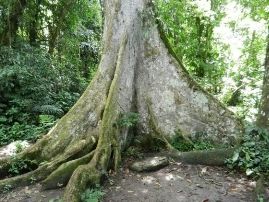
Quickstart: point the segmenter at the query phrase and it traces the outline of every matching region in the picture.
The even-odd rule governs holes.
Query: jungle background
[[[34,142],[47,132],[74,104],[93,77],[98,66],[102,49],[102,1],[94,0],[60,0],[56,1],[44,0],[0,0],[0,145],[3,146],[18,140],[26,140],[30,142]],[[246,129],[241,147],[228,162],[230,168],[240,168],[250,176],[268,175],[269,161],[269,138],[267,130],[255,126],[256,118],[259,111],[264,74],[266,48],[268,41],[269,3],[265,0],[193,0],[157,0],[155,3],[157,8],[158,20],[162,23],[166,35],[173,49],[194,79],[208,91],[216,97],[243,121]],[[185,150],[185,145],[180,145],[175,140],[174,147]],[[194,146],[203,149],[211,146],[199,144]],[[12,171],[20,172],[18,168]],[[193,146],[187,148],[193,149]]]

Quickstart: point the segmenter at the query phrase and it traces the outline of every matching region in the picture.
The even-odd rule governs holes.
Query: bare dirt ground
[[[144,173],[134,173],[126,169],[116,176],[110,179],[111,186],[106,185],[105,190],[106,194],[104,198],[104,202],[117,202],[121,201],[136,202],[140,201],[155,202],[234,202],[248,202],[255,201],[253,197],[252,191],[255,186],[255,182],[247,179],[243,176],[239,174],[232,174],[227,169],[216,167],[185,165],[178,163],[174,163],[156,172]]]
[[[111,176],[104,185],[104,189],[105,195],[103,201],[106,202],[118,202],[122,201],[131,202],[138,202],[142,201],[151,202],[235,202],[249,202],[254,201],[252,190],[255,186],[255,182],[247,179],[243,175],[230,173],[227,169],[215,167],[187,165],[183,165],[179,163],[174,163],[156,172],[142,173],[135,173],[126,168],[121,170],[117,175]],[[63,189],[44,191],[40,191],[41,185],[35,185],[18,189],[17,189],[0,196],[0,202],[43,202],[52,201],[61,197],[63,193]]]
[[[43,202],[54,201],[58,199],[60,199],[63,193],[63,189],[41,191],[41,186],[40,184],[36,184],[34,185],[25,187],[13,190],[5,194],[1,194],[0,197],[0,201],[3,202]]]
[[[125,166],[116,174],[111,173],[109,179],[107,179],[103,187],[105,194],[103,201],[106,202],[164,202],[250,202],[255,201],[253,191],[255,187],[255,181],[246,178],[243,174],[233,173],[226,168],[214,167],[198,165],[189,165],[173,162],[168,166],[159,170],[154,172],[140,173],[134,172],[128,169],[129,164],[134,160],[126,159],[124,163]],[[64,189],[41,191],[41,185],[37,184],[12,190],[0,195],[0,202],[51,202],[61,198],[63,194]],[[269,193],[269,188],[266,189]]]

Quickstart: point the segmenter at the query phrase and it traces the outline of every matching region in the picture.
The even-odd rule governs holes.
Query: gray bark
[[[192,80],[183,66],[170,54],[170,50],[162,40],[151,8],[150,1],[140,0],[132,0],[126,1],[114,0],[105,2],[105,17],[102,56],[98,71],[95,78],[80,99],[65,117],[61,119],[50,133],[56,135],[49,135],[51,139],[48,148],[51,157],[57,155],[63,143],[67,147],[80,139],[85,139],[93,130],[99,131],[98,126],[102,127],[103,115],[109,110],[105,109],[110,93],[113,98],[113,111],[108,113],[113,113],[113,119],[117,119],[120,114],[134,111],[139,113],[140,119],[136,132],[139,136],[160,135],[169,140],[174,136],[176,131],[180,131],[185,136],[194,136],[198,138],[209,139],[216,143],[234,143],[240,138],[241,124],[223,105],[200,87],[196,82]],[[119,138],[123,146],[129,138],[128,128],[120,131]],[[54,149],[51,153],[52,144]]]
[[[268,27],[267,46],[266,50],[266,54],[264,66],[264,77],[262,89],[262,95],[260,104],[259,111],[257,118],[257,124],[259,127],[266,128],[268,131],[269,129],[269,27]]]
[[[80,194],[89,184],[100,183],[101,174],[112,166],[116,169],[120,161],[120,152],[129,145],[133,135],[128,128],[115,127],[115,124],[124,113],[137,112],[140,118],[135,135],[144,138],[156,138],[164,141],[170,149],[169,140],[179,131],[184,136],[211,140],[216,143],[235,144],[240,138],[241,124],[225,107],[212,96],[203,90],[189,75],[183,66],[178,61],[169,47],[159,29],[155,20],[151,0],[106,0],[104,12],[105,18],[104,26],[102,55],[98,70],[94,79],[81,97],[68,113],[60,120],[51,131],[33,146],[18,156],[47,162],[35,171],[26,175],[27,179],[34,177],[40,180],[44,180],[45,187],[54,186],[61,182],[68,182],[63,201],[79,201]],[[0,181],[0,189],[6,184],[16,185],[16,183],[25,184],[30,180],[25,181],[23,176]],[[10,160],[2,160],[0,169],[1,173],[6,173],[10,164]]]

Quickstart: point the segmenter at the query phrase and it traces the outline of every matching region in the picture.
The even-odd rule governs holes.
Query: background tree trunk
[[[22,16],[27,4],[27,0],[17,0],[11,5],[11,9],[6,18],[5,27],[1,30],[3,30],[0,34],[0,41],[2,45],[7,46],[11,46],[12,43],[16,37],[16,35],[19,25],[19,21]]]
[[[28,184],[31,177],[43,182],[43,188],[55,188],[59,184],[67,184],[64,201],[79,202],[81,193],[87,186],[100,182],[101,178],[109,168],[117,169],[120,163],[121,151],[128,147],[134,136],[141,141],[154,138],[162,141],[167,148],[173,150],[169,142],[178,132],[185,136],[200,139],[206,139],[216,143],[236,144],[240,137],[241,125],[226,108],[191,79],[184,67],[180,64],[155,20],[151,0],[106,0],[104,3],[105,7],[104,11],[105,15],[102,56],[97,74],[90,85],[78,101],[72,108],[54,127],[51,131],[28,150],[18,155],[19,158],[26,158],[43,162],[36,170],[24,175],[0,181],[0,188],[7,184],[15,186]],[[132,112],[139,113],[139,122],[134,133],[127,127],[121,127],[117,124],[123,115]],[[12,161],[9,158],[1,161],[1,173],[6,173]]]
[[[269,130],[269,27],[268,27],[267,46],[266,50],[266,54],[264,68],[265,69],[264,73],[264,77],[262,91],[261,104],[260,102],[259,112],[257,118],[257,125],[260,127],[265,128]]]
[[[64,26],[63,28],[64,22],[64,20],[68,12],[72,7],[74,4],[74,0],[69,0],[67,1],[62,1],[62,4],[58,4],[53,13],[53,21],[48,25],[49,35],[49,39],[48,44],[49,48],[48,52],[49,54],[53,54],[57,45],[57,41],[61,33],[62,29],[66,28]],[[66,9],[63,9],[64,8]]]
[[[40,9],[41,0],[35,0],[34,2],[33,0],[31,7],[29,8],[33,9],[31,11],[31,16],[30,14],[31,19],[29,24],[28,31],[27,29],[29,36],[29,43],[33,46],[37,46],[38,34],[39,18],[41,7]]]

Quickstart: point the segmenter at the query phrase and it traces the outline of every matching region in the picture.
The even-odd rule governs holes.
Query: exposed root
[[[9,185],[13,188],[21,186],[26,186],[36,181],[41,181],[43,180],[60,166],[66,162],[71,161],[69,166],[72,165],[71,160],[72,160],[82,151],[80,150],[89,149],[93,149],[93,148],[96,144],[96,142],[91,139],[93,141],[89,141],[81,140],[72,146],[69,147],[64,154],[60,155],[50,162],[47,162],[42,165],[42,164],[35,170],[28,173],[17,176],[10,178],[4,179],[0,181],[0,190],[5,187],[3,186]],[[3,171],[5,173],[4,174],[8,175],[8,171],[10,166],[14,160],[11,158],[7,159],[3,159],[2,162],[3,163],[1,170],[1,176]],[[85,163],[89,162],[92,156],[92,152],[91,154],[76,160],[79,162],[83,162],[83,160],[87,161]],[[25,156],[19,154],[17,158],[21,158],[21,156]]]
[[[102,176],[101,172],[96,169],[92,164],[88,164],[86,165],[82,165],[77,168],[74,172],[65,190],[63,201],[68,202],[72,201],[73,202],[78,202],[80,201],[81,193],[85,190],[87,186],[92,186],[98,184],[100,184],[101,176]]]
[[[127,137],[122,137],[120,129],[115,126],[121,113],[130,112],[134,108],[145,115],[146,119],[144,123],[150,136],[163,142],[173,158],[189,163],[212,165],[223,165],[226,158],[231,157],[234,149],[229,149],[206,151],[199,151],[183,153],[176,152],[169,142],[169,135],[161,122],[157,119],[159,115],[154,106],[158,101],[158,95],[161,93],[163,99],[168,94],[171,98],[171,104],[176,102],[176,98],[172,97],[177,88],[186,88],[186,94],[190,93],[190,96],[182,96],[182,106],[186,104],[191,107],[200,104],[197,100],[201,93],[203,100],[203,106],[213,107],[210,114],[201,107],[197,110],[192,110],[193,118],[203,113],[203,117],[219,118],[215,120],[206,118],[202,121],[209,121],[209,125],[214,124],[218,125],[217,121],[224,120],[226,124],[220,124],[221,130],[232,126],[231,132],[238,131],[238,123],[232,124],[234,120],[226,109],[220,106],[218,102],[207,94],[194,83],[186,73],[183,67],[176,72],[176,63],[167,52],[157,35],[157,30],[147,22],[151,23],[150,17],[143,23],[148,6],[147,1],[132,1],[131,6],[128,1],[119,0],[115,1],[107,1],[105,12],[106,18],[104,28],[104,51],[100,64],[100,69],[92,83],[70,111],[64,116],[50,132],[34,145],[16,157],[23,159],[36,160],[40,164],[37,169],[25,174],[0,181],[0,191],[6,184],[14,187],[27,185],[34,181],[43,181],[43,188],[54,188],[61,184],[67,184],[64,196],[64,202],[79,202],[81,194],[87,186],[99,184],[103,176],[112,165],[116,171],[119,165],[121,157],[121,141],[127,141]],[[2,159],[0,163],[0,175],[7,175],[13,159]],[[167,103],[164,103],[162,110],[168,116],[175,111],[165,109]],[[165,85],[164,93],[155,90],[161,85]],[[145,47],[144,42],[150,43],[154,50]],[[147,53],[152,51],[154,58],[154,63]],[[220,116],[217,110],[224,110],[224,114]],[[170,82],[170,75],[178,74]],[[145,99],[137,99],[142,92]],[[150,95],[143,91],[142,87],[146,91],[153,91]],[[178,120],[174,119],[171,123],[178,124]],[[181,113],[177,113],[177,117],[183,117]],[[188,103],[194,96],[194,102]],[[155,75],[160,82],[156,83]],[[151,81],[154,88],[148,85]],[[147,38],[143,35],[153,36]],[[219,134],[225,134],[224,130]],[[164,68],[166,64],[169,68]],[[145,81],[146,77],[150,80]],[[160,72],[154,73],[155,70]]]
[[[63,164],[59,167],[46,178],[42,183],[42,188],[45,189],[52,189],[57,188],[63,186],[65,186],[68,182],[74,171],[78,166],[83,165],[89,163],[93,156],[94,152],[93,150],[92,152],[78,159],[73,160],[65,163]]]
[[[202,151],[179,152],[173,152],[167,153],[165,154],[173,158],[178,161],[191,164],[198,164],[216,166],[223,166],[225,163],[226,159],[231,158],[236,148],[228,148],[224,149],[217,149]]]
[[[46,178],[46,176],[54,170],[57,165],[51,165],[47,164],[42,166],[41,166],[35,170],[21,175],[10,178],[5,179],[0,181],[0,192],[2,192],[3,191],[5,186],[8,185],[12,187],[10,188],[15,188],[21,186],[26,186],[34,182],[39,181],[40,181]]]
[[[113,164],[115,169],[119,166],[121,149],[119,143],[119,134],[120,132],[118,128],[114,126],[121,111],[124,111],[119,103],[118,99],[120,92],[120,85],[123,65],[122,64],[122,58],[124,55],[127,42],[128,41],[126,36],[124,36],[119,49],[114,77],[111,84],[107,98],[102,119],[101,127],[99,133],[99,140],[92,159],[91,162],[85,165],[81,165],[76,168],[67,185],[64,196],[64,201],[68,202],[71,201],[73,202],[80,201],[81,194],[86,188],[88,186],[100,183],[101,178],[107,171],[109,166]],[[114,159],[111,160],[112,154]],[[127,107],[126,111],[130,110]]]
[[[95,151],[94,150],[94,155],[89,164],[83,165],[78,166],[73,173],[66,187],[63,200],[66,202],[70,201],[75,202],[80,201],[80,197],[83,192],[87,187],[88,186],[92,186],[98,184],[100,184],[101,180],[101,177],[104,176],[108,169],[108,168],[112,162],[110,161],[112,152],[112,146],[108,139],[105,135],[105,133],[103,133],[100,137],[98,144]],[[85,159],[81,159],[81,161],[87,160]],[[69,166],[73,169],[75,167]],[[89,157],[90,159],[90,155],[89,153]]]
[[[16,158],[20,159],[37,160],[35,161],[40,162],[42,161],[40,157],[41,152],[44,146],[48,143],[49,137],[50,136],[44,136],[43,138],[33,145],[22,152],[18,154],[16,154]],[[9,174],[8,171],[13,161],[14,156],[10,157],[8,157],[1,159],[0,160],[0,178],[2,178],[8,175]]]

